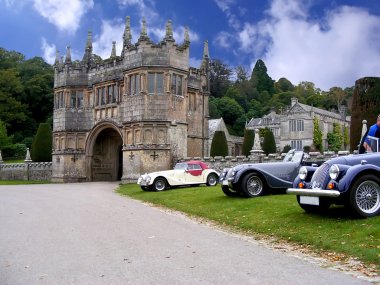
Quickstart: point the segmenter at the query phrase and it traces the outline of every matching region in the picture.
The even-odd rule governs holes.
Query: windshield
[[[283,162],[301,162],[303,156],[303,152],[301,151],[296,151],[293,149],[294,150],[290,150],[286,155],[283,160]]]
[[[186,170],[187,168],[187,163],[177,163],[174,168],[176,170]]]
[[[379,152],[379,138],[371,136],[367,136],[367,141],[369,141],[369,144],[371,148],[372,152]]]

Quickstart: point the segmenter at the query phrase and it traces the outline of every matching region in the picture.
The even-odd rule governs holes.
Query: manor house
[[[258,129],[267,127],[271,130],[275,138],[277,151],[282,151],[285,146],[288,145],[293,149],[301,150],[306,146],[311,147],[313,143],[314,119],[315,117],[318,121],[320,130],[322,131],[323,149],[328,150],[327,134],[333,132],[334,123],[339,124],[342,130],[342,136],[344,128],[350,129],[351,116],[346,116],[346,110],[344,106],[341,107],[341,112],[339,113],[328,111],[298,102],[298,98],[292,98],[290,107],[279,114],[273,111],[261,118],[254,118],[249,121],[246,126],[247,129]]]
[[[109,59],[103,60],[93,52],[91,31],[89,32],[82,61],[71,61],[71,47],[67,47],[65,58],[59,56],[58,52],[55,60],[53,142],[53,181],[63,182],[78,181],[121,180],[125,182],[135,182],[141,173],[170,169],[176,160],[184,157],[205,156],[209,153],[208,144],[209,55],[207,41],[204,46],[203,59],[200,68],[189,67],[189,52],[190,42],[188,29],[185,30],[183,43],[177,44],[174,39],[171,20],[167,21],[165,37],[158,43],[153,43],[147,33],[146,21],[142,21],[141,32],[137,42],[132,43],[130,20],[127,16],[123,40],[121,55],[117,55],[114,41]]]

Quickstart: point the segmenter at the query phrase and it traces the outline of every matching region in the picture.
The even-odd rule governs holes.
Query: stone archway
[[[121,179],[122,175],[122,146],[123,142],[120,133],[115,128],[107,127],[102,127],[92,136],[92,140],[88,147],[89,154],[87,158],[88,166],[88,177],[90,181],[116,181]]]

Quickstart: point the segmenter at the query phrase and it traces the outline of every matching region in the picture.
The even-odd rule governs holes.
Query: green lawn
[[[354,219],[347,213],[343,207],[332,207],[325,215],[307,214],[298,206],[295,196],[291,195],[270,195],[251,199],[226,197],[219,186],[211,187],[197,187],[173,189],[162,192],[143,192],[137,184],[120,185],[118,192],[136,199],[149,202],[172,209],[187,213],[193,216],[205,218],[236,230],[240,230],[250,235],[270,236],[285,241],[310,246],[315,251],[322,251],[335,252],[346,256],[355,257],[368,264],[375,264],[378,274],[380,271],[380,216],[366,219]]]

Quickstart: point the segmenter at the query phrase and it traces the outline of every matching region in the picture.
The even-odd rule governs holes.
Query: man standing
[[[378,138],[380,138],[380,113],[377,118],[377,122],[373,125],[369,129],[363,145],[365,149],[368,152],[370,152],[375,151],[371,148],[371,144],[370,141],[368,137],[370,136]],[[379,149],[379,142],[377,146]]]

